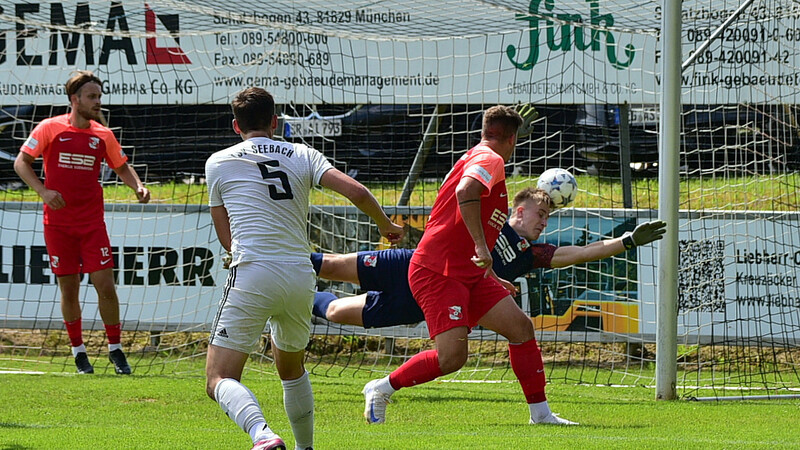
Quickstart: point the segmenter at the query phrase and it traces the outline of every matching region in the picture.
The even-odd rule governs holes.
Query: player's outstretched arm
[[[569,246],[559,247],[555,250],[551,263],[551,267],[556,268],[607,258],[639,246],[648,244],[663,237],[666,230],[666,223],[658,220],[640,224],[633,231],[616,238],[603,240],[584,246]]]
[[[377,225],[382,236],[386,238],[393,243],[397,243],[402,239],[404,232],[403,227],[393,223],[385,213],[375,197],[367,188],[357,181],[338,170],[334,168],[327,171],[320,179],[320,185],[333,190],[343,195],[347,198],[357,207],[371,218]]]

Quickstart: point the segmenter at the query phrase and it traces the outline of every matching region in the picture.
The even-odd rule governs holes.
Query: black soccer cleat
[[[74,357],[75,364],[77,368],[77,372],[80,374],[93,374],[94,370],[92,365],[89,361],[88,356],[86,352],[80,352]]]
[[[131,368],[126,359],[125,355],[121,349],[117,349],[109,352],[109,361],[113,363],[116,374],[123,374],[128,375],[132,373]]]

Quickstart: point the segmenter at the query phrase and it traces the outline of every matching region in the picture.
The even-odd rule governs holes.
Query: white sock
[[[120,349],[122,348],[121,344],[117,343],[119,344],[108,344],[109,353],[115,350]]]
[[[75,347],[71,347],[72,352],[74,357],[77,356],[78,353],[86,353],[86,349],[84,344],[80,344],[82,345]]]
[[[389,377],[388,374],[385,378],[379,379],[375,386],[375,388],[386,394],[391,395],[395,393],[397,389],[394,389],[389,381]]]
[[[314,398],[308,372],[305,372],[302,376],[297,379],[291,380],[282,380],[284,395],[284,406],[293,431],[296,443],[296,448],[311,448],[313,445],[314,423]]]
[[[243,430],[249,434],[252,428],[256,425],[266,422],[257,400],[253,393],[245,386],[234,379],[226,378],[220,381],[216,386],[214,394],[216,400],[226,414]],[[260,429],[258,435],[262,434]]]
[[[267,424],[266,422],[259,422],[251,427],[248,433],[250,435],[254,444],[260,440],[270,439],[279,436],[273,432]]]
[[[542,402],[529,404],[531,419],[536,422],[548,416],[552,413],[546,400]]]

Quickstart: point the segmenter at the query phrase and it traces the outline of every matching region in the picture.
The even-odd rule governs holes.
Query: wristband
[[[625,233],[622,238],[622,243],[624,247],[626,250],[630,250],[636,247],[636,245],[630,233]]]

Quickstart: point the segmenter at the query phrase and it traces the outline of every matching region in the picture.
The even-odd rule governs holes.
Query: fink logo
[[[506,53],[509,59],[516,68],[522,70],[531,70],[538,61],[539,57],[539,43],[542,32],[539,25],[543,23],[546,30],[546,42],[549,50],[566,52],[572,50],[574,37],[574,49],[581,51],[590,50],[594,52],[601,50],[604,43],[607,58],[613,67],[619,70],[625,69],[633,63],[636,49],[629,43],[623,48],[627,59],[624,63],[617,58],[617,50],[619,46],[613,33],[609,30],[600,28],[609,28],[614,26],[614,17],[610,14],[600,14],[599,0],[586,0],[589,5],[590,14],[589,27],[573,26],[573,24],[585,23],[583,17],[579,14],[558,14],[552,13],[555,5],[553,0],[531,0],[529,7],[529,14],[516,14],[516,20],[527,21],[529,25],[528,36],[530,51],[526,59],[515,59],[518,55],[518,50],[523,46],[517,47],[510,45],[506,48]],[[543,1],[546,12],[540,12],[540,6]],[[588,40],[586,35],[587,27],[589,34]]]

